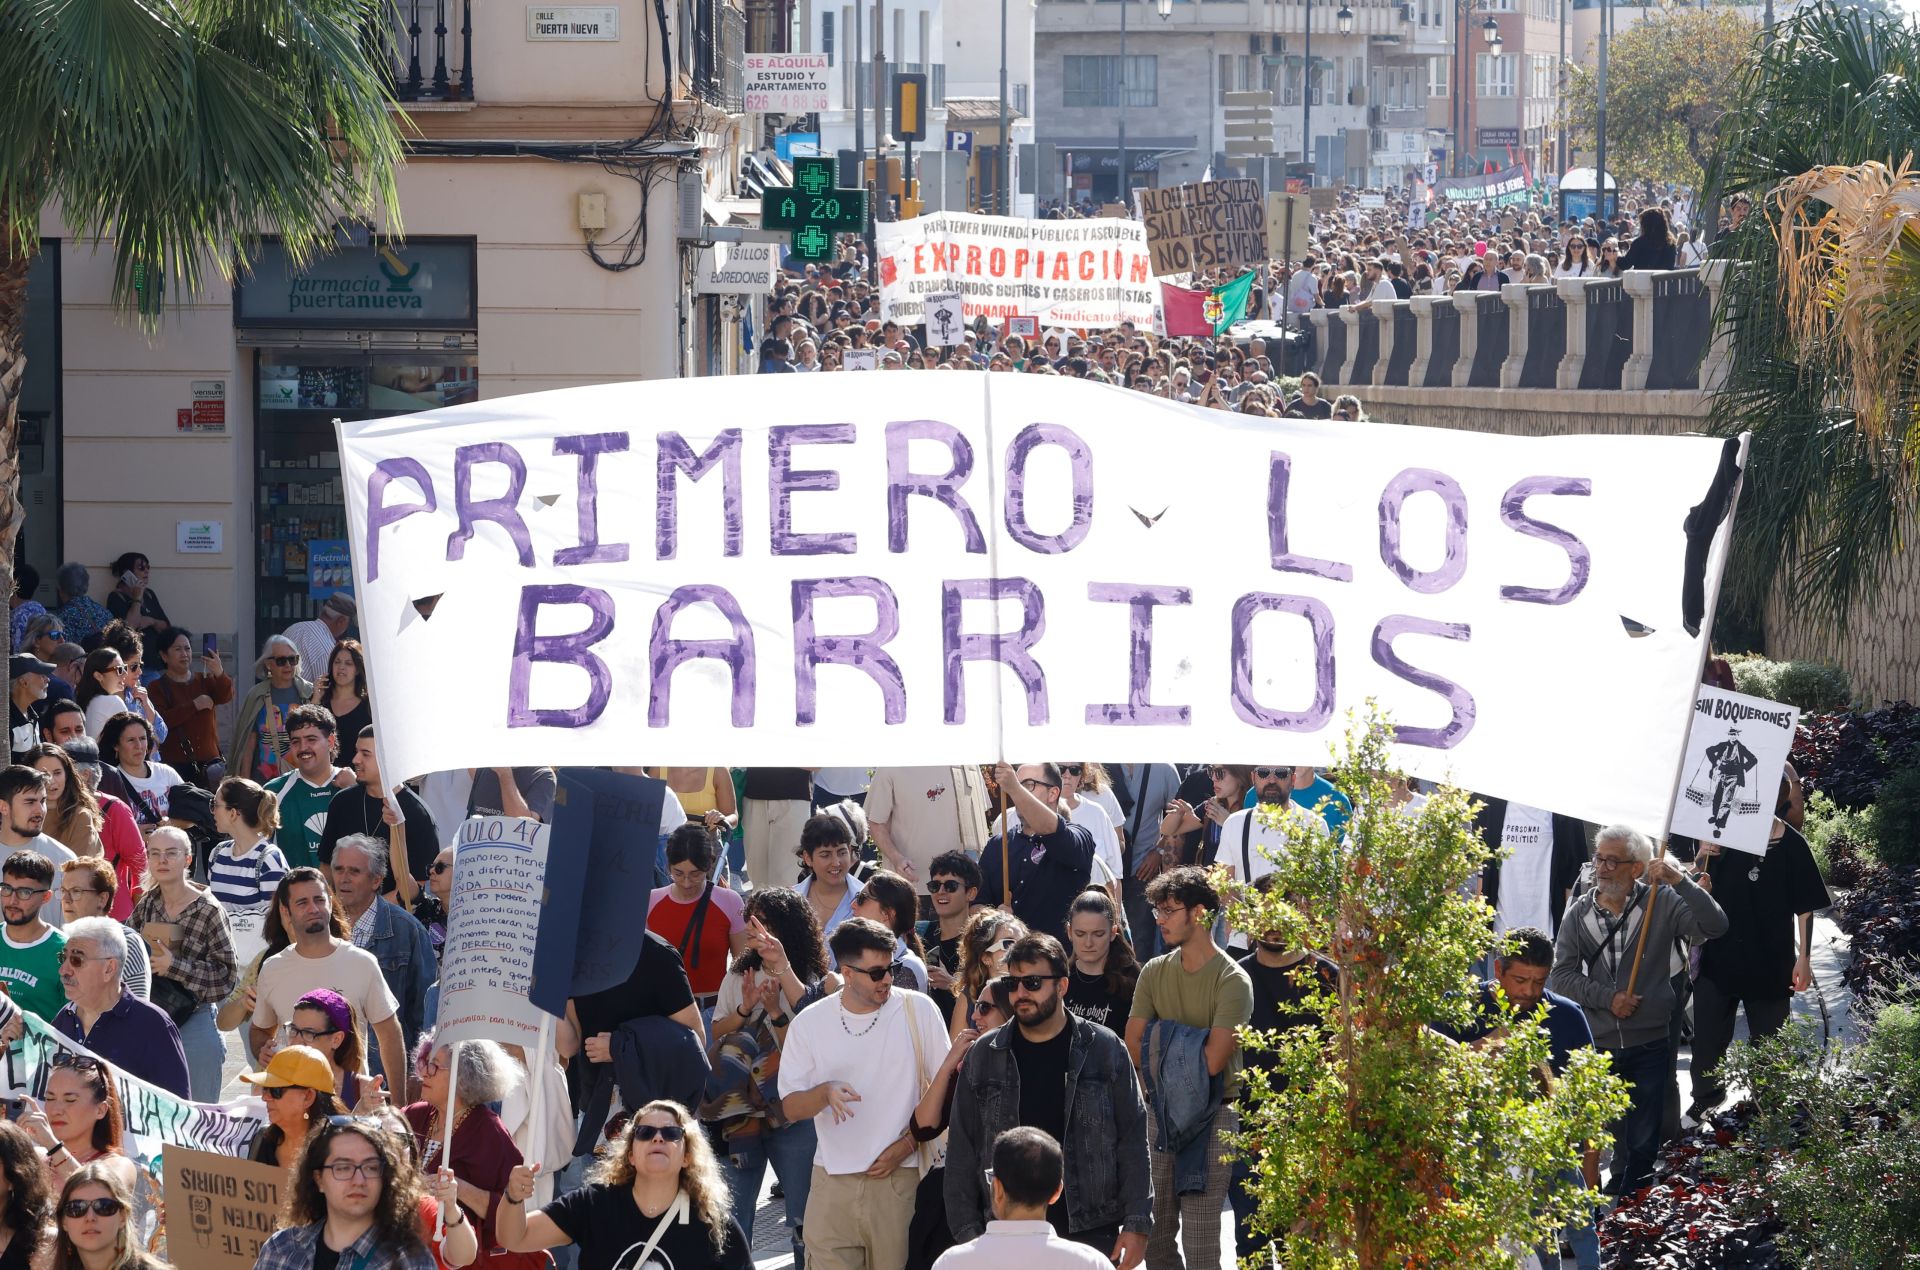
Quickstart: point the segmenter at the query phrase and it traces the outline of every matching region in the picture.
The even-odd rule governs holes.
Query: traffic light
[[[930,77],[924,73],[895,73],[892,81],[891,130],[894,137],[904,142],[925,141],[927,134],[927,103]]]

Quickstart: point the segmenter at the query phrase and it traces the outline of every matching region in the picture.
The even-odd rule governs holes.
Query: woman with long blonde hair
[[[954,986],[956,999],[950,1025],[950,1035],[956,1036],[968,1026],[973,1004],[980,996],[987,981],[1004,973],[1006,955],[1018,939],[1028,933],[1028,928],[1017,919],[1001,910],[988,908],[979,910],[969,920],[960,940],[960,971]]]
[[[49,1270],[166,1270],[166,1266],[140,1248],[131,1231],[132,1196],[120,1176],[99,1164],[84,1165],[66,1180],[56,1210],[57,1233]]]
[[[582,1268],[654,1264],[670,1264],[678,1270],[752,1270],[752,1255],[742,1230],[732,1216],[733,1199],[714,1152],[693,1115],[677,1103],[659,1099],[640,1108],[587,1176],[586,1185],[529,1214],[523,1206],[534,1190],[536,1170],[523,1165],[513,1168],[495,1218],[500,1244],[519,1253],[570,1245],[580,1246]]]

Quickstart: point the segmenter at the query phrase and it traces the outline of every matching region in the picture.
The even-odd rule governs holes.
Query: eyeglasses
[[[164,848],[156,850],[149,851],[149,859],[170,860],[181,860],[189,857],[190,851],[179,848]]]
[[[841,966],[841,970],[849,974],[859,974],[868,977],[872,983],[878,984],[884,981],[890,976],[892,969],[890,964],[866,968]]]
[[[1615,868],[1628,867],[1637,862],[1631,858],[1607,857],[1595,855],[1593,859],[1593,864],[1596,870],[1605,871]]]
[[[330,1161],[323,1165],[323,1170],[331,1175],[335,1180],[344,1182],[353,1179],[356,1175],[364,1180],[373,1181],[379,1179],[383,1176],[385,1165],[377,1156],[357,1162],[343,1159]]]
[[[1268,779],[1282,775],[1291,775],[1291,769],[1280,767],[1255,767],[1250,770],[1257,779]]]
[[[669,1125],[661,1126],[642,1123],[634,1125],[633,1136],[636,1141],[651,1141],[657,1138],[669,1143],[677,1143],[683,1140],[686,1131],[679,1125]]]
[[[103,895],[107,893],[97,888],[62,888],[59,892],[62,899],[70,902],[87,895]]]
[[[931,880],[928,884],[929,893],[958,893],[964,889],[965,884],[962,880],[953,878]]]
[[[448,872],[452,866],[449,862],[437,861],[430,867],[430,873],[435,876]]]
[[[1024,975],[1020,976],[1009,976],[1008,981],[1010,986],[1030,993],[1037,993],[1045,985],[1056,980],[1056,976],[1046,975]]]
[[[17,886],[8,883],[0,882],[0,898],[12,898],[17,897],[28,900],[51,893],[51,887],[39,887]]]
[[[1078,763],[1060,764],[1060,769],[1064,775],[1076,776],[1077,777],[1082,775],[1084,771],[1084,765]]]
[[[60,1208],[64,1216],[71,1219],[84,1218],[90,1211],[96,1215],[104,1217],[113,1216],[121,1212],[124,1206],[119,1199],[109,1196],[102,1196],[90,1200],[82,1199],[67,1200]]]
[[[340,1030],[331,1026],[320,1029],[312,1029],[289,1025],[288,1030],[288,1037],[306,1041],[316,1040],[322,1037],[335,1034]]]
[[[95,960],[110,960],[112,959],[90,957],[80,950],[76,949],[67,949],[60,958],[60,964],[77,969],[89,962]]]
[[[299,659],[297,655],[277,655],[267,658],[267,663],[276,666],[289,666],[296,665]]]
[[[996,951],[1003,954],[1009,951],[1017,941],[1014,937],[1008,936],[999,939],[988,945],[988,952]]]
[[[54,630],[43,633],[43,638],[50,639],[56,641],[64,641],[66,637],[64,630]]]
[[[97,1071],[101,1070],[101,1062],[91,1055],[72,1053],[63,1051],[55,1054],[51,1060],[51,1066],[73,1068],[78,1070]]]
[[[1188,911],[1190,906],[1180,905],[1167,905],[1163,906],[1156,906],[1153,911],[1157,917],[1163,920],[1170,920],[1177,915]]]
[[[1036,792],[1042,789],[1053,788],[1051,784],[1043,780],[1029,778],[1020,780],[1021,786],[1031,792]]]
[[[277,1101],[296,1088],[305,1088],[293,1086],[285,1086],[281,1087],[261,1087],[260,1092],[264,1098]]]

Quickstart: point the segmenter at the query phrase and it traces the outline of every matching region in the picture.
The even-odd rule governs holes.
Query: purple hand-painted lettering
[[[774,556],[793,555],[853,554],[857,550],[856,535],[850,532],[799,534],[792,530],[792,496],[797,492],[838,490],[841,474],[833,469],[792,469],[792,448],[806,444],[853,444],[857,431],[852,423],[833,424],[777,425],[769,429],[770,497],[772,508],[769,549]]]
[[[897,554],[908,550],[908,497],[916,495],[931,498],[947,507],[960,523],[967,553],[986,553],[987,547],[979,522],[959,490],[971,474],[974,460],[973,446],[960,430],[951,425],[933,420],[890,421],[886,429],[888,480],[888,550]],[[910,467],[909,444],[917,439],[942,442],[950,451],[947,472],[937,475],[912,472]]]
[[[516,505],[525,487],[527,473],[524,461],[514,448],[502,442],[483,442],[457,448],[455,452],[455,495],[458,526],[448,538],[445,558],[449,561],[463,559],[467,542],[474,537],[479,522],[486,521],[498,525],[514,543],[521,566],[532,567],[533,557],[530,536]],[[472,476],[474,467],[484,463],[495,463],[505,468],[508,474],[507,489],[500,496],[477,500],[472,497]]]
[[[1443,592],[1459,581],[1467,567],[1467,507],[1464,493],[1458,482],[1443,472],[1422,468],[1408,468],[1395,475],[1387,484],[1379,501],[1379,538],[1381,559],[1413,591],[1427,595]],[[1440,567],[1427,572],[1408,564],[1402,553],[1401,508],[1410,495],[1423,492],[1434,493],[1444,501],[1446,516],[1445,552]]]
[[[1500,589],[1501,598],[1523,602],[1556,605],[1568,604],[1586,587],[1591,571],[1591,550],[1578,537],[1556,525],[1529,517],[1524,510],[1526,499],[1536,495],[1585,496],[1591,495],[1591,481],[1586,478],[1531,476],[1516,482],[1503,496],[1501,504],[1501,522],[1520,533],[1549,543],[1565,551],[1569,558],[1569,574],[1564,583],[1551,589],[1505,584]]]
[[[794,580],[791,585],[796,691],[796,725],[812,725],[817,719],[817,667],[823,664],[844,665],[864,672],[881,687],[885,723],[902,724],[906,717],[906,690],[899,665],[883,646],[900,632],[898,599],[892,589],[878,578],[861,576]],[[865,635],[818,635],[814,613],[816,599],[864,596],[873,600],[877,614],[873,630]]]
[[[1184,705],[1174,706],[1150,704],[1152,644],[1154,608],[1159,605],[1190,605],[1193,594],[1189,588],[1175,586],[1089,582],[1088,599],[1097,602],[1129,604],[1129,665],[1128,698],[1125,703],[1090,704],[1084,709],[1087,725],[1140,726],[1177,724],[1184,725],[1190,722],[1190,708]]]
[[[750,627],[733,595],[723,587],[707,584],[692,584],[676,588],[655,613],[649,644],[650,683],[648,727],[669,726],[672,672],[686,661],[705,658],[723,661],[731,671],[731,720],[734,727],[751,727],[755,716],[756,667],[754,639]],[[729,622],[733,638],[721,640],[678,639],[671,636],[673,621],[682,610],[699,603],[712,603]]]
[[[521,591],[509,684],[508,726],[515,728],[542,726],[578,728],[592,724],[603,712],[611,696],[612,678],[605,661],[589,649],[614,631],[614,601],[605,591],[568,584],[524,586]],[[587,696],[581,705],[565,708],[534,708],[529,702],[532,665],[535,661],[573,665],[585,671],[588,678]],[[585,629],[565,635],[540,635],[535,632],[542,607],[585,606],[591,613]]]
[[[716,466],[722,467],[723,556],[740,557],[743,544],[742,429],[731,428],[720,431],[710,446],[697,455],[679,432],[663,432],[656,437],[656,558],[660,560],[676,559],[678,534],[677,513],[677,473],[684,472],[689,480],[698,481]]]
[[[379,579],[380,531],[409,516],[423,512],[431,513],[437,509],[437,500],[432,481],[425,467],[415,459],[402,457],[381,460],[368,478],[366,543],[368,555],[368,584]],[[422,501],[415,503],[386,504],[385,498],[388,487],[397,480],[412,480],[422,493]]]
[[[1036,585],[1026,578],[1010,578],[945,580],[942,585],[942,613],[944,664],[944,717],[946,724],[962,724],[966,718],[963,667],[966,661],[995,661],[1013,670],[1024,687],[1029,725],[1038,726],[1048,722],[1049,710],[1044,672],[1031,650],[1045,633],[1044,597]],[[997,601],[1003,598],[1016,598],[1022,603],[1023,619],[1018,632],[983,634],[962,632],[962,603],[967,600]]]
[[[599,539],[598,512],[598,457],[604,453],[625,453],[630,446],[627,433],[596,433],[555,437],[553,444],[554,454],[572,454],[579,458],[576,489],[579,545],[555,550],[554,563],[562,566],[592,563],[619,563],[629,559],[629,544],[602,544]]]
[[[1090,533],[1094,495],[1091,449],[1081,437],[1064,425],[1036,422],[1019,431],[1007,451],[1005,472],[1004,519],[1009,535],[1022,546],[1041,554],[1062,554],[1075,548]],[[1026,518],[1025,493],[1026,463],[1033,450],[1042,445],[1054,445],[1064,449],[1070,461],[1072,486],[1072,521],[1065,530],[1054,536],[1033,531]]]
[[[1290,552],[1287,518],[1287,503],[1290,486],[1291,457],[1283,452],[1270,452],[1268,523],[1272,569],[1278,571],[1295,572],[1347,583],[1353,579],[1352,565],[1294,553]]]
[[[1236,715],[1243,721],[1264,728],[1295,732],[1314,732],[1326,726],[1335,708],[1334,614],[1328,605],[1314,597],[1256,592],[1241,596],[1235,603],[1231,619],[1231,702]],[[1277,612],[1305,618],[1313,641],[1314,695],[1311,704],[1302,711],[1281,711],[1264,706],[1256,699],[1252,664],[1252,627],[1255,617],[1264,612]]]
[[[1400,678],[1436,693],[1447,701],[1451,710],[1451,720],[1442,728],[1428,728],[1396,725],[1396,740],[1400,743],[1446,750],[1458,745],[1474,727],[1476,713],[1476,701],[1466,689],[1438,674],[1412,666],[1399,656],[1393,648],[1394,641],[1403,634],[1426,635],[1454,641],[1470,640],[1470,626],[1462,623],[1446,623],[1404,615],[1390,615],[1376,626],[1371,639],[1371,656],[1376,663]]]

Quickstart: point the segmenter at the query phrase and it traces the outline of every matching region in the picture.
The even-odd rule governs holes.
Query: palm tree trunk
[[[23,252],[8,234],[0,231],[0,594],[11,598],[14,587],[13,562],[22,509],[18,496],[19,466],[19,430],[18,407],[26,363],[24,333],[28,278],[36,243]]]

